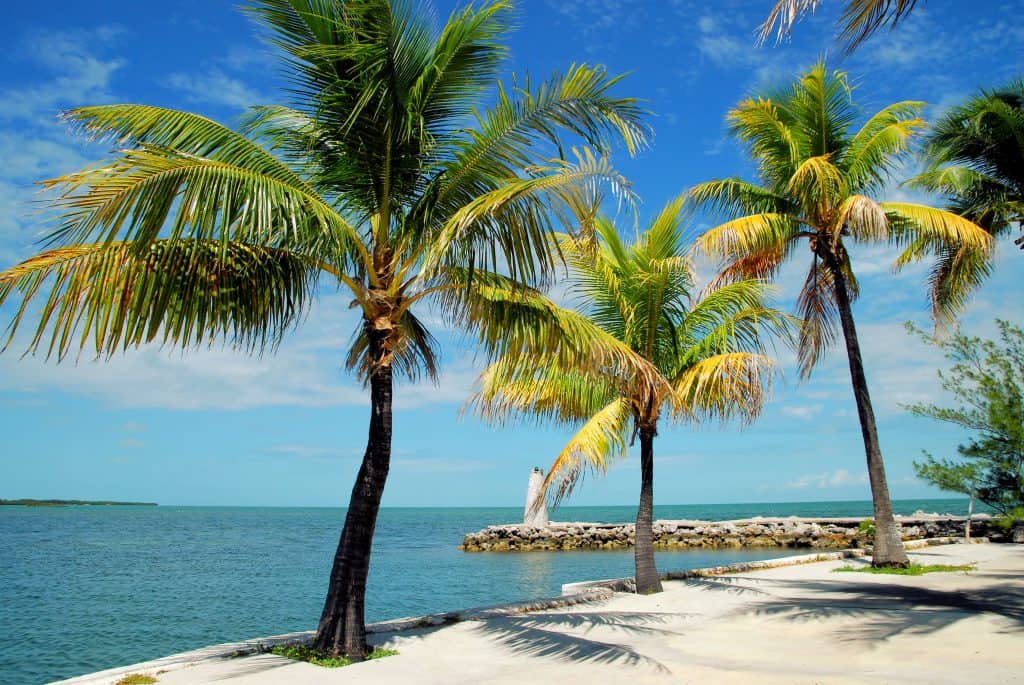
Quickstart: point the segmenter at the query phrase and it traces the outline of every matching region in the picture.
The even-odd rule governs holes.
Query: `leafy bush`
[[[336,668],[351,665],[352,661],[344,657],[323,655],[308,645],[300,644],[290,644],[286,645],[275,645],[269,650],[273,654],[327,668]],[[375,649],[367,655],[366,660],[372,660],[399,654],[394,650]]]

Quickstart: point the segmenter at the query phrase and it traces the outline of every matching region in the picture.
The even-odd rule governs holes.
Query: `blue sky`
[[[131,352],[109,362],[47,363],[12,350],[0,357],[0,426],[3,460],[0,496],[151,500],[167,504],[345,505],[365,442],[368,408],[364,391],[342,368],[345,345],[355,322],[345,297],[326,291],[304,325],[272,357],[252,358],[224,348],[176,354],[154,348]],[[272,55],[231,0],[166,0],[161,3],[56,0],[45,4],[19,3],[5,9],[0,82],[0,269],[32,255],[34,236],[42,229],[33,182],[77,169],[103,156],[105,147],[85,145],[55,121],[62,107],[113,102],[137,102],[186,109],[228,122],[250,105],[282,101]],[[646,99],[655,131],[652,147],[635,159],[615,159],[643,199],[642,218],[695,182],[739,173],[750,178],[750,165],[740,148],[725,137],[724,115],[743,95],[788,79],[830,49],[835,6],[798,26],[792,42],[756,48],[752,37],[768,0],[705,2],[682,0],[526,0],[521,3],[509,70],[543,77],[576,61],[606,64],[612,72],[631,72],[618,92]],[[862,446],[844,355],[837,348],[806,383],[798,384],[791,353],[779,351],[785,375],[763,417],[752,428],[664,426],[656,445],[656,502],[664,504],[869,498]],[[384,505],[521,505],[530,467],[548,464],[569,433],[533,425],[495,429],[458,412],[481,365],[458,337],[442,329],[446,362],[440,384],[398,387],[392,474]],[[993,86],[1021,73],[1024,1],[931,0],[895,31],[873,38],[852,57],[832,61],[851,73],[860,103],[868,110],[902,99],[927,100],[929,118],[983,86]],[[911,464],[922,448],[951,456],[963,434],[906,414],[899,403],[941,399],[935,376],[942,357],[903,331],[904,320],[928,326],[922,269],[891,274],[892,252],[875,247],[854,254],[863,292],[856,310],[893,497],[904,498],[939,494],[914,479]],[[994,276],[976,295],[963,319],[966,330],[986,336],[997,316],[1021,323],[1024,311],[1014,277],[1024,258],[1004,240]],[[607,479],[585,481],[571,504],[631,504],[639,488],[636,454],[612,467]],[[799,262],[779,280],[779,305],[790,308],[805,267]],[[922,200],[894,182],[888,197]],[[441,18],[457,3],[438,0],[433,5]]]

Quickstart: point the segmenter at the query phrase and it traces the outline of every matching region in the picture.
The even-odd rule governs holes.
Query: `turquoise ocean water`
[[[33,508],[1,506],[0,523],[0,684],[32,685],[216,643],[315,628],[345,510],[320,508],[94,507]],[[464,534],[490,525],[521,520],[520,508],[394,508],[381,510],[366,604],[369,621],[559,594],[563,582],[631,575],[632,551],[551,552],[468,554],[456,549]],[[817,502],[809,503],[657,506],[656,518],[721,520],[753,516],[869,516],[870,502]],[[657,562],[661,570],[691,568],[787,554],[784,550],[660,551]],[[616,522],[631,521],[636,511],[629,507],[562,507],[553,519]],[[898,514],[918,510],[966,514],[966,500],[907,500],[894,503]]]

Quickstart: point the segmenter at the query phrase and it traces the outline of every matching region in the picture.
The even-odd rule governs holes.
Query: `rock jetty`
[[[871,532],[861,525],[864,519],[858,518],[758,518],[724,521],[658,520],[653,525],[655,549],[770,547],[825,549],[841,549],[861,547],[871,544]],[[553,522],[544,527],[527,526],[522,524],[495,525],[465,536],[460,549],[470,552],[507,551],[624,549],[634,545],[634,524],[585,523],[581,522]],[[965,517],[923,514],[897,518],[904,540],[964,535]],[[971,537],[1000,537],[1001,530],[991,525],[988,516],[976,516],[972,522]]]

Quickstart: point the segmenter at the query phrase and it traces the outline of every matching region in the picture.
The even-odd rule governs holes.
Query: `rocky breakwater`
[[[838,549],[861,547],[871,544],[871,531],[862,518],[758,518],[724,521],[658,520],[653,525],[655,549],[763,547]],[[545,527],[525,526],[521,524],[495,525],[465,536],[460,549],[471,552],[499,551],[577,550],[623,549],[634,545],[634,524],[585,523],[581,522],[553,522]],[[898,517],[904,540],[964,535],[965,517],[935,515]],[[999,533],[986,517],[976,517],[972,524],[972,537],[983,537]]]

